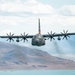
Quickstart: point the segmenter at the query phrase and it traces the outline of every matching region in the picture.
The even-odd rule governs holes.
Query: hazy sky
[[[69,32],[75,32],[75,0],[0,0],[0,35],[4,35],[9,32],[15,33],[15,35],[21,35],[19,34],[25,32],[31,34],[29,35],[33,34],[37,34],[38,28],[38,18],[40,18],[41,22],[41,26],[42,34],[46,34],[52,30],[54,32],[59,33],[63,31],[64,30],[69,30]],[[74,41],[71,45],[72,40],[71,42],[71,40],[67,41],[65,41],[57,42],[57,46],[56,43],[56,42],[49,43],[49,41],[47,41],[47,44],[43,47],[41,48],[44,49],[50,50],[50,53],[57,53],[56,50],[57,49],[61,49],[61,51],[57,51],[64,54],[66,53],[68,53],[66,54],[71,53],[71,55],[75,53],[73,50],[75,49],[74,45],[75,43]],[[29,44],[25,43],[28,45],[30,45],[30,42],[27,43]],[[52,51],[53,50],[55,51]]]
[[[54,7],[55,8],[59,8],[64,5],[75,5],[75,0],[38,0],[40,1],[48,4]]]
[[[52,30],[54,32],[61,32],[63,29],[68,30],[70,31],[68,32],[75,32],[75,28],[74,30],[75,26],[75,0],[0,0],[0,34],[3,34],[7,32],[11,32],[10,31],[16,34],[19,34],[25,32],[31,34],[36,34],[38,29],[37,30],[38,24],[38,18],[40,18],[41,22],[42,33],[46,33],[51,31]]]

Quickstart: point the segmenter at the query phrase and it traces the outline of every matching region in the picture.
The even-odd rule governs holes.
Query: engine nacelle
[[[16,42],[20,42],[20,41],[17,37]]]
[[[61,38],[60,37],[57,38],[60,42]]]

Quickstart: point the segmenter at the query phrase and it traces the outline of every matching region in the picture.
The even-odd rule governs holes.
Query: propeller
[[[22,35],[21,33],[22,38],[21,41],[26,42],[24,41],[28,41],[27,38],[28,34],[25,34],[25,31]]]
[[[53,31],[49,32],[51,33],[48,32],[49,37],[47,38],[50,39],[51,42],[53,38],[54,41],[55,39],[53,36],[56,34],[51,32]]]
[[[14,41],[12,38],[14,34],[11,34],[11,32],[8,34],[7,32],[8,39],[5,41],[10,41],[8,42]]]
[[[62,33],[64,37],[61,39],[65,39],[65,37],[67,41],[68,37],[70,38],[70,36],[66,33],[68,33],[68,29],[67,31],[63,30],[63,34],[61,31],[61,35]]]

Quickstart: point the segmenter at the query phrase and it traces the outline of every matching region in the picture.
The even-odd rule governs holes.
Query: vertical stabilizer
[[[40,17],[38,20],[38,30],[39,34],[41,34],[41,30],[40,23]]]

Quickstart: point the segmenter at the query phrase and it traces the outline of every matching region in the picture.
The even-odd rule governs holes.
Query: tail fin
[[[39,26],[38,24],[38,30],[39,34],[41,34],[41,30],[40,23],[40,19],[39,17],[38,22]]]

